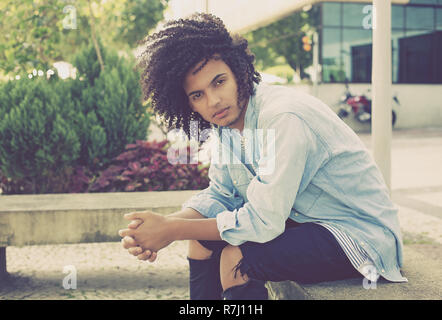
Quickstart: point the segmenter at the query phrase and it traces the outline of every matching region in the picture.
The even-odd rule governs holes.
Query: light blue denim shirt
[[[191,207],[207,217],[216,219],[221,238],[231,244],[236,246],[248,241],[263,243],[271,240],[284,232],[286,219],[290,218],[299,223],[314,222],[326,223],[344,232],[366,251],[382,277],[392,281],[408,281],[399,273],[403,262],[402,251],[402,240],[396,207],[391,201],[388,190],[379,169],[359,137],[324,103],[312,96],[292,88],[260,84],[255,87],[255,94],[249,99],[242,136],[246,138],[245,158],[241,163],[241,132],[222,127],[217,127],[209,172],[210,185],[183,204],[183,208]]]

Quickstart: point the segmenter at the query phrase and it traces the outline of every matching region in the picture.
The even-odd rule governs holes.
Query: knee
[[[228,245],[224,247],[221,254],[221,259],[224,260],[235,260],[238,258],[242,258],[242,253],[239,247],[238,246]]]
[[[201,260],[205,260],[210,258],[212,254],[212,251],[208,249],[203,246],[196,240],[189,240],[188,251],[188,256],[190,259]]]
[[[220,275],[222,286],[224,290],[235,285],[239,285],[246,282],[248,279],[247,275],[241,274],[239,270],[236,270],[238,265],[243,257],[242,253],[239,247],[230,245],[227,245],[223,250],[221,254],[220,269]]]

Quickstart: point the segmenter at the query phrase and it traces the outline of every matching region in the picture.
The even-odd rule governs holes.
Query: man
[[[324,104],[316,98],[289,88],[259,84],[260,78],[253,65],[254,58],[248,49],[246,40],[229,34],[220,19],[208,14],[197,14],[187,19],[169,22],[163,30],[145,39],[145,50],[140,60],[145,98],[151,98],[153,109],[168,120],[171,127],[183,128],[188,135],[192,135],[190,121],[198,121],[200,131],[213,126],[218,147],[213,152],[209,174],[210,186],[185,202],[181,211],[168,216],[159,215],[152,212],[136,212],[124,216],[131,221],[128,228],[120,231],[124,248],[142,260],[155,261],[157,252],[176,240],[189,240],[190,299],[268,299],[265,281],[293,280],[303,284],[365,276],[375,282],[379,274],[385,279],[396,282],[405,281],[400,272],[402,264],[402,243],[397,213],[378,168],[357,135]]]

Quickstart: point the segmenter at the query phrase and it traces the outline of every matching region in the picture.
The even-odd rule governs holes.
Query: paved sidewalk
[[[0,290],[0,299],[138,299],[188,299],[188,269],[186,257],[186,243],[183,241],[174,243],[160,252],[157,261],[153,263],[139,261],[124,250],[119,243],[106,243],[12,247],[7,248],[7,268],[12,276],[11,284]],[[392,198],[399,207],[399,217],[405,245],[418,251],[430,261],[432,266],[439,266],[436,271],[442,270],[442,129],[422,129],[420,130],[397,130],[393,131],[392,154]],[[71,273],[63,273],[63,268],[70,265],[75,266],[77,273],[77,288],[69,290],[63,288],[63,279]],[[363,133],[360,136],[369,148],[371,143],[369,134]]]
[[[399,130],[393,131],[392,150],[391,179],[392,199],[399,208],[399,216],[401,227],[404,233],[405,242],[436,243],[442,244],[442,128]],[[358,134],[370,150],[371,147],[371,134]]]
[[[0,289],[0,299],[65,300],[63,299],[82,300],[88,299],[97,300],[166,300],[189,299],[188,288],[188,269],[186,255],[186,245],[185,241],[179,241],[160,251],[157,260],[153,263],[141,261],[132,256],[118,243],[69,244],[65,245],[48,245],[17,247],[7,247],[7,268],[12,277],[10,284]],[[63,282],[64,278],[72,279],[73,273],[69,266],[74,266],[76,271],[76,289],[64,289]],[[65,284],[69,285],[73,282],[66,280]]]

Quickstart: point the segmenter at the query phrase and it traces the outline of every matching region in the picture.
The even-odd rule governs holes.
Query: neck
[[[242,133],[245,123],[245,115],[247,110],[248,104],[249,99],[247,99],[243,105],[243,106],[241,109],[241,111],[237,119],[231,125],[227,126],[232,129],[237,129]]]

